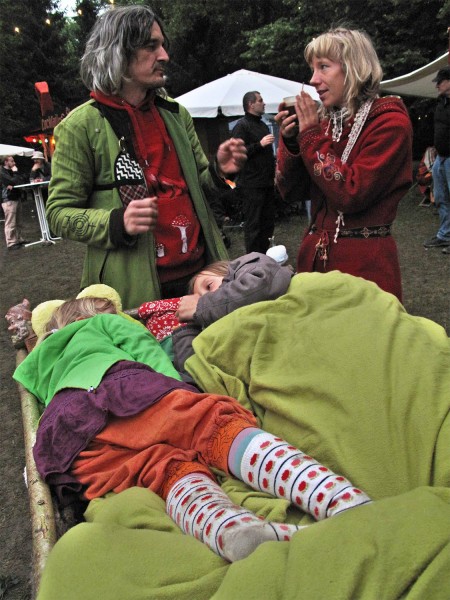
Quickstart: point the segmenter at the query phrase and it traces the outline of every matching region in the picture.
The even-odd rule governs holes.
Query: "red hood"
[[[93,99],[106,105],[115,108],[120,108],[129,111],[137,108],[147,104],[153,103],[154,99],[154,92],[149,92],[144,100],[136,107],[131,106],[127,101],[122,98],[118,96],[112,96],[106,95],[99,91],[93,91],[89,94]]]

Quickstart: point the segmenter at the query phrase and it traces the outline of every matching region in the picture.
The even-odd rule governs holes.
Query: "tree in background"
[[[450,0],[394,0],[386,0],[382,2],[375,0],[318,0],[301,2],[297,0],[282,0],[285,9],[289,8],[289,17],[283,16],[262,28],[243,31],[249,49],[242,53],[242,58],[250,69],[262,64],[267,69],[276,64],[278,71],[288,78],[307,82],[310,76],[310,71],[303,58],[303,51],[306,45],[313,37],[334,26],[344,25],[365,30],[372,37],[383,67],[386,80],[401,75],[418,68],[442,54],[448,47],[447,27],[450,23]]]
[[[276,67],[276,73],[289,79],[308,82],[310,77],[310,70],[303,57],[304,46],[315,36],[329,28],[340,24],[364,30],[372,37],[383,67],[385,79],[391,79],[417,69],[440,56],[448,49],[449,42],[447,28],[450,24],[450,0],[386,0],[382,2],[375,0],[318,0],[301,2],[297,0],[281,0],[284,6],[289,8],[290,18],[284,16],[261,28],[243,32],[249,48],[240,55],[248,68],[275,74],[271,69]],[[425,148],[433,143],[433,130],[432,115],[436,101],[422,98],[405,97],[404,101],[409,111],[414,127],[414,157],[421,156]]]
[[[62,95],[66,100],[66,106],[72,108],[80,104],[88,99],[89,93],[84,86],[81,80],[79,70],[80,64],[80,60],[83,54],[87,38],[100,12],[110,7],[111,3],[107,0],[73,0],[73,7],[76,15],[65,19],[65,31],[67,39],[67,43],[66,50],[67,54],[66,63],[66,74],[61,84],[64,90]]]
[[[311,73],[303,58],[304,47],[312,37],[334,25],[344,23],[366,30],[374,40],[387,79],[399,76],[419,67],[441,55],[448,47],[447,27],[450,23],[450,0],[363,0],[194,0],[115,0],[114,5],[142,4],[151,6],[162,19],[170,41],[170,54],[168,90],[170,95],[177,96],[238,69],[245,68],[298,81],[308,82]],[[34,92],[34,82],[48,81],[57,114],[82,102],[89,96],[79,78],[79,63],[87,36],[99,12],[111,6],[113,0],[73,0],[74,9],[79,9],[75,17],[63,16],[57,0],[0,0],[0,138],[12,143],[19,143],[24,135],[39,127],[40,117],[39,104]],[[405,99],[412,112],[426,110],[434,101]]]
[[[57,0],[1,0],[0,5],[0,139],[10,143],[23,144],[23,136],[40,130],[41,118],[39,101],[35,93],[34,84],[39,81],[47,81],[55,108],[55,114],[62,114],[68,108],[72,108],[86,99],[88,94],[79,77],[79,62],[87,36],[100,9],[109,6],[109,2],[100,0],[74,0],[74,5],[79,11],[76,17],[70,18],[64,15]]]
[[[253,0],[191,0],[187,3],[183,0],[155,0],[144,4],[150,4],[161,18],[170,41],[170,61],[168,69],[169,77],[168,87],[171,94],[177,96],[203,84],[247,66],[240,56],[247,48],[244,32],[258,29],[286,15],[286,7],[278,0],[266,0],[260,2]],[[275,63],[270,74],[277,75]]]
[[[56,10],[56,2],[49,0],[2,0],[0,4],[0,139],[10,143],[23,143],[22,136],[40,127],[40,112],[39,103],[34,90],[34,83],[38,81],[47,81],[52,90],[54,99],[64,104],[64,97],[61,84],[66,75],[66,45],[67,39],[64,32],[64,19],[62,14]]]

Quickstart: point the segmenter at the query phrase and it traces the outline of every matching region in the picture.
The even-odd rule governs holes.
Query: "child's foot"
[[[266,522],[262,521],[248,524],[244,527],[235,526],[225,530],[221,533],[221,549],[223,557],[231,562],[244,559],[254,551],[261,544],[268,541],[289,541],[294,533],[306,527],[300,526]]]

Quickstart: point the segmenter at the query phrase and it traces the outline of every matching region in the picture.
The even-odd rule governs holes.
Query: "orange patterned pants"
[[[131,417],[122,418],[112,417],[106,426],[78,456],[72,465],[72,474],[85,486],[84,497],[89,500],[101,496],[110,491],[119,492],[132,486],[147,487],[165,499],[169,490],[178,479],[191,472],[202,472],[213,478],[209,466],[218,468],[228,473],[227,456],[233,440],[243,429],[258,426],[255,417],[231,397],[176,390],[168,394],[158,402],[140,413]]]

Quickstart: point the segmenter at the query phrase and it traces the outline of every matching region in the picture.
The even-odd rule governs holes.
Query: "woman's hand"
[[[127,207],[124,214],[124,225],[126,233],[133,236],[152,230],[156,227],[158,216],[158,205],[157,196],[131,201]]]
[[[318,111],[316,101],[306,92],[302,91],[297,97],[297,102],[295,106],[296,114],[299,121],[299,128],[300,132],[310,128],[311,127],[318,125],[319,121]]]
[[[295,115],[290,115],[288,110],[285,110],[284,102],[280,104],[281,111],[274,117],[280,129],[281,135],[286,138],[291,138],[296,136],[303,131],[319,123],[319,119],[317,109],[317,105],[315,101],[307,92],[302,91],[296,96]]]
[[[289,110],[284,110],[284,103],[281,104],[282,110],[273,118],[279,127],[281,135],[285,138],[291,138],[297,136],[299,132],[298,123],[298,118],[296,114],[290,115]]]

